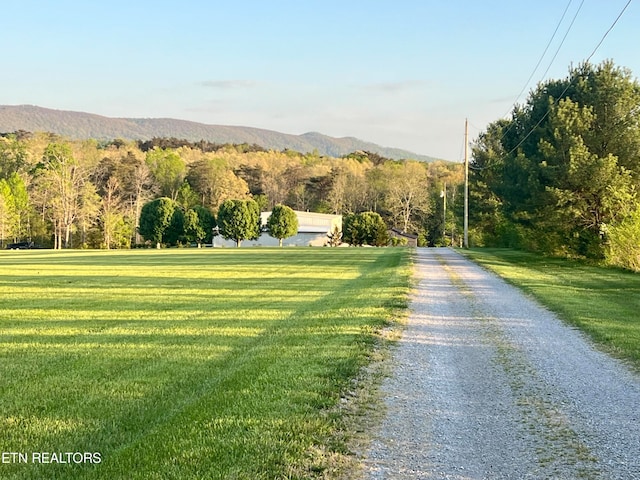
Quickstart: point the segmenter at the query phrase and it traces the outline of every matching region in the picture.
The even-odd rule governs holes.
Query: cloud
[[[425,80],[404,80],[406,81],[392,82],[384,82],[364,85],[357,87],[380,92],[395,93],[401,93],[406,91],[431,87],[432,83]]]
[[[199,85],[205,87],[214,89],[227,90],[254,88],[259,83],[251,80],[229,79],[231,80],[208,80],[200,82]]]

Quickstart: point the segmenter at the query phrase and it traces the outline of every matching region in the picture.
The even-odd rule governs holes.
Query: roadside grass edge
[[[518,288],[558,316],[562,321],[586,334],[596,348],[619,360],[636,372],[640,372],[640,318],[637,314],[640,309],[640,275],[620,268],[599,265],[579,260],[545,256],[508,249],[483,249],[457,250],[482,268],[499,276],[508,283]]]
[[[415,286],[414,266],[416,250],[412,249],[410,254],[405,255],[391,282],[394,287],[395,292],[388,306],[387,315],[384,326],[373,333],[374,339],[368,361],[360,370],[343,393],[339,403],[329,414],[336,414],[341,420],[341,428],[335,430],[333,441],[342,444],[346,449],[342,454],[337,455],[319,451],[314,452],[315,462],[320,461],[322,467],[318,470],[326,473],[321,477],[342,480],[353,480],[365,478],[361,460],[370,444],[374,433],[386,414],[386,409],[381,390],[382,382],[392,373],[390,360],[405,327],[409,315],[410,295]]]

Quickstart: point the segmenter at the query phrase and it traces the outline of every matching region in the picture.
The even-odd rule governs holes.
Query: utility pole
[[[444,184],[444,188],[442,193],[443,199],[443,209],[444,213],[443,214],[443,246],[446,246],[446,228],[447,206],[447,185],[445,181]]]
[[[468,239],[468,227],[469,205],[469,183],[468,156],[468,119],[465,119],[464,151],[464,164],[465,176],[464,199],[464,248],[469,248]]]

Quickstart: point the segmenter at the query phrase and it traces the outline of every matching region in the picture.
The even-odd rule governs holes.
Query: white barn
[[[337,215],[325,214],[310,212],[294,211],[298,219],[298,233],[294,236],[283,239],[283,246],[324,246],[328,244],[328,239],[327,235],[333,231],[337,227],[341,232],[342,228],[342,215]],[[242,240],[241,247],[261,246],[268,247],[275,246],[279,246],[279,241],[264,232],[259,239],[255,241]],[[216,236],[213,240],[213,247],[235,247],[236,243],[232,240],[226,240],[220,236]],[[264,227],[270,215],[271,211],[261,213],[261,222]]]

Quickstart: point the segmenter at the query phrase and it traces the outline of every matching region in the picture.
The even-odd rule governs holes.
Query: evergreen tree
[[[346,215],[343,219],[343,240],[351,245],[356,246],[368,245],[375,246],[386,246],[389,242],[387,227],[382,218],[377,212],[363,212],[362,213]]]
[[[571,70],[567,78],[543,83],[531,93],[525,105],[514,109],[511,120],[494,122],[479,138],[473,150],[471,174],[472,217],[483,231],[485,239],[493,237],[495,242],[550,252],[562,252],[600,258],[604,256],[607,240],[607,228],[622,221],[628,204],[634,202],[640,181],[640,86],[625,69],[616,68],[610,61],[597,66],[586,63]]]

